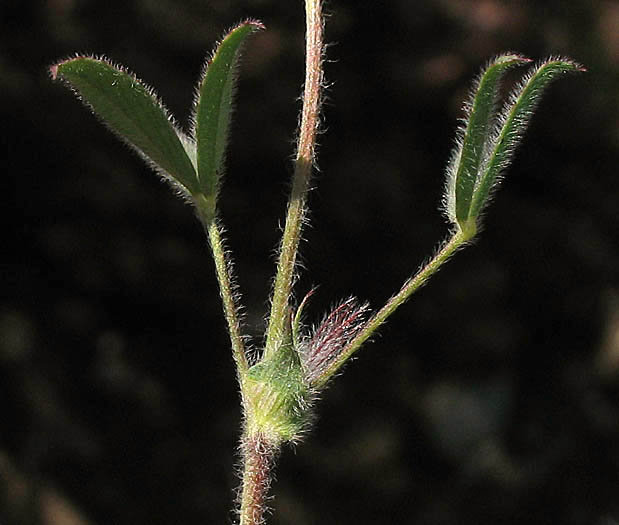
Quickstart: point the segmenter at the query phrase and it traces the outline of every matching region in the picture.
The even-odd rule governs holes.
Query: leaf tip
[[[252,27],[251,28],[255,31],[259,31],[264,30],[267,28],[266,27],[260,20],[251,18],[247,18],[240,23],[239,26],[247,25]]]
[[[577,62],[570,59],[561,59],[561,61],[562,61],[568,65],[573,72],[588,72],[587,68],[583,65]]]
[[[569,58],[562,56],[551,56],[544,60],[540,62],[540,67],[552,65],[556,65],[564,68],[565,72],[586,72],[587,70],[583,65]]]
[[[533,62],[533,60],[527,57],[520,53],[514,52],[507,52],[499,55],[489,62],[494,65],[501,64],[524,64]]]
[[[104,57],[102,55],[101,57],[92,55],[82,54],[77,53],[64,59],[60,60],[48,67],[48,72],[50,76],[53,81],[59,80],[63,80],[63,66],[70,64],[77,61],[86,60],[95,60],[108,63],[110,62]]]
[[[52,81],[56,81],[61,74],[61,69],[63,65],[71,61],[82,57],[78,55],[66,58],[55,63],[48,67],[48,72],[52,80]]]

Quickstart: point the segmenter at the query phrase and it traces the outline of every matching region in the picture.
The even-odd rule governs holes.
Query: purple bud
[[[333,309],[315,329],[311,337],[300,344],[299,353],[305,373],[306,379],[311,386],[321,375],[331,362],[340,354],[342,350],[359,332],[365,324],[366,315],[369,310],[367,303],[361,304],[352,296]]]

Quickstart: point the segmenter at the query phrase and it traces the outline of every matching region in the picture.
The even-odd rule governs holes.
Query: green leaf
[[[489,200],[500,179],[500,174],[508,167],[538,104],[544,91],[553,80],[568,72],[585,71],[583,67],[568,59],[550,59],[542,62],[532,69],[511,93],[499,117],[494,131],[491,136],[486,149],[479,180],[475,189],[468,216],[472,220],[476,220]]]
[[[237,67],[242,44],[250,34],[264,27],[260,22],[249,20],[231,30],[223,39],[207,65],[199,86],[194,118],[195,126],[195,137],[197,144],[197,166],[200,188],[208,200],[216,199],[219,179],[223,170],[223,163],[231,114]]]
[[[179,183],[191,193],[198,192],[198,184],[195,170],[181,139],[188,141],[175,127],[169,114],[150,88],[125,70],[117,67],[105,60],[80,56],[59,63],[51,67],[50,71],[53,79],[59,78],[69,85],[78,95],[86,105],[90,106],[108,127],[154,165],[166,178],[170,178]]]
[[[458,146],[452,157],[452,162],[449,168],[449,177],[454,178],[449,184],[452,195],[449,197],[451,210],[447,210],[452,220],[458,222],[462,230],[466,230],[468,217],[474,189],[485,145],[492,127],[499,96],[500,82],[509,68],[531,61],[529,59],[513,54],[500,55],[492,61],[479,77],[473,88],[471,100],[465,105],[465,118],[466,124],[459,130],[457,142]]]

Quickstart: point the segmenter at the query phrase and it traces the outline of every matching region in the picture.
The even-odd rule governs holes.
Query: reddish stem
[[[244,461],[243,481],[240,492],[240,525],[259,525],[264,523],[264,515],[267,509],[266,502],[271,480],[271,471],[273,467],[275,455],[278,447],[265,438],[262,434],[248,436],[242,446],[242,450]]]

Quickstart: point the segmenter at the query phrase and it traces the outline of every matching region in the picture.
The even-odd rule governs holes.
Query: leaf
[[[482,164],[481,174],[474,193],[469,212],[469,218],[476,220],[489,200],[493,190],[498,185],[500,174],[508,167],[538,104],[544,91],[552,81],[565,73],[585,70],[582,66],[568,59],[559,58],[555,59],[550,58],[534,67],[514,89],[511,93],[502,111],[497,120],[496,126],[490,138]]]
[[[223,170],[223,161],[227,143],[228,131],[232,109],[232,100],[235,86],[236,72],[242,45],[249,35],[264,27],[260,22],[249,20],[233,28],[222,40],[206,67],[199,86],[194,116],[195,128],[195,137],[197,144],[197,168],[200,188],[208,200],[216,199],[219,179]]]
[[[174,126],[171,116],[149,87],[123,69],[117,67],[106,60],[89,57],[79,56],[59,63],[51,67],[50,71],[53,79],[59,78],[69,85],[86,105],[90,106],[107,126],[149,161],[165,176],[172,178],[193,194],[199,190],[196,172],[181,139],[188,141]]]
[[[452,221],[458,222],[463,230],[467,228],[467,221],[473,193],[485,145],[492,128],[498,99],[501,80],[509,68],[531,61],[521,56],[513,54],[500,55],[492,61],[478,78],[473,88],[471,98],[465,106],[465,117],[466,125],[459,129],[457,142],[458,146],[452,157],[449,169],[449,177],[454,179],[449,183],[449,190],[453,194],[447,198],[450,202],[448,213]]]

